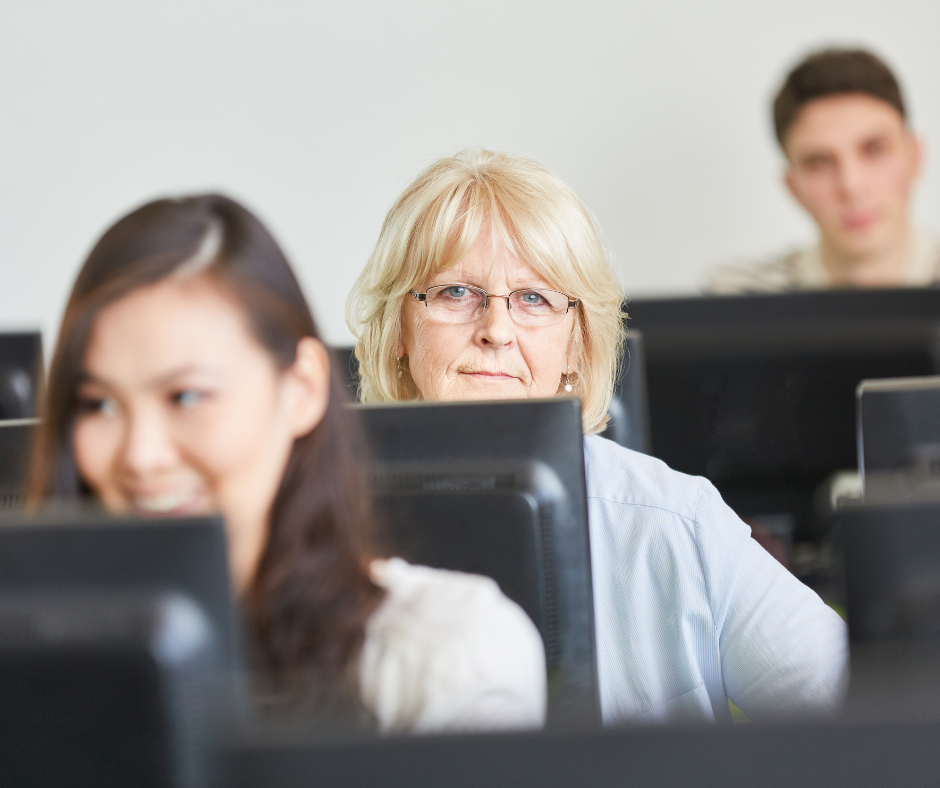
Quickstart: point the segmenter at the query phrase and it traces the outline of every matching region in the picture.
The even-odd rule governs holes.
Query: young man
[[[924,286],[940,282],[940,243],[911,224],[909,209],[912,187],[922,167],[922,142],[909,128],[899,83],[885,64],[872,54],[861,50],[828,49],[808,56],[789,73],[773,104],[773,116],[777,139],[786,158],[785,184],[795,199],[811,215],[819,230],[818,244],[764,262],[719,267],[711,272],[705,288],[712,293],[785,292],[805,289]]]

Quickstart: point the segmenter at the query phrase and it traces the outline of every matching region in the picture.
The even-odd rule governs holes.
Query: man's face
[[[910,191],[920,169],[922,144],[910,131],[896,109],[886,102],[864,94],[843,94],[813,100],[802,108],[783,141],[788,164],[785,181],[793,196],[812,215],[826,243],[842,254],[852,257],[882,254],[906,237]]]

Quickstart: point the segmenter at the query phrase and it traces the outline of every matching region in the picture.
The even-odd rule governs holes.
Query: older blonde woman
[[[847,640],[844,622],[764,551],[707,480],[677,473],[658,460],[628,450],[595,435],[603,429],[623,340],[622,294],[590,213],[562,181],[534,161],[473,149],[435,162],[404,190],[387,215],[377,245],[349,300],[349,321],[356,334],[365,401],[438,400],[578,396],[582,403],[599,675],[603,720],[729,719],[729,698],[749,716],[829,712],[837,707],[846,686]]]

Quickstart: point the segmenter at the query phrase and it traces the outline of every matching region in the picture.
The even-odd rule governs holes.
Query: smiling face
[[[845,94],[816,99],[802,109],[785,137],[785,150],[789,163],[785,181],[792,194],[817,222],[825,245],[846,258],[890,254],[893,246],[907,242],[909,193],[920,169],[921,147],[896,109],[886,102],[864,94]]]
[[[329,369],[325,348],[313,338],[301,339],[295,364],[286,371],[277,370],[273,357],[252,336],[241,311],[216,283],[204,277],[187,281],[168,280],[137,290],[104,309],[95,320],[85,354],[73,438],[73,450],[80,475],[110,512],[150,515],[192,515],[220,513],[225,516],[233,574],[237,586],[243,590],[251,578],[266,539],[268,515],[295,439],[317,425],[327,405]]]
[[[544,328],[517,325],[512,319],[503,298],[492,298],[480,319],[470,323],[446,323],[435,320],[424,304],[407,296],[403,309],[403,327],[399,355],[407,354],[409,369],[420,397],[426,400],[469,400],[548,397],[556,396],[566,369],[575,370],[578,362],[572,341],[577,309],[570,309],[561,322]],[[437,285],[452,284],[473,285],[492,295],[507,295],[512,291],[528,288],[558,289],[538,275],[531,267],[504,248],[498,248],[494,257],[489,232],[481,232],[466,254],[457,265],[438,273],[414,288],[422,292]]]

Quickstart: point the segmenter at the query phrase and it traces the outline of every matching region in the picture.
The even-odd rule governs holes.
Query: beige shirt
[[[376,718],[381,731],[423,733],[444,731],[537,728],[544,724],[546,709],[546,674],[544,648],[536,627],[520,607],[503,595],[494,580],[479,576],[412,565],[399,558],[372,561],[371,572],[376,583],[387,590],[386,598],[368,621],[360,665],[360,684],[363,703]]]
[[[707,276],[704,289],[708,294],[719,295],[772,293],[827,289],[833,286],[822,261],[819,245],[810,248],[795,250],[776,258],[758,262],[748,262],[721,265],[711,270]],[[917,229],[914,233],[906,267],[907,273],[903,285],[909,287],[924,287],[940,283],[940,243],[933,237]]]

